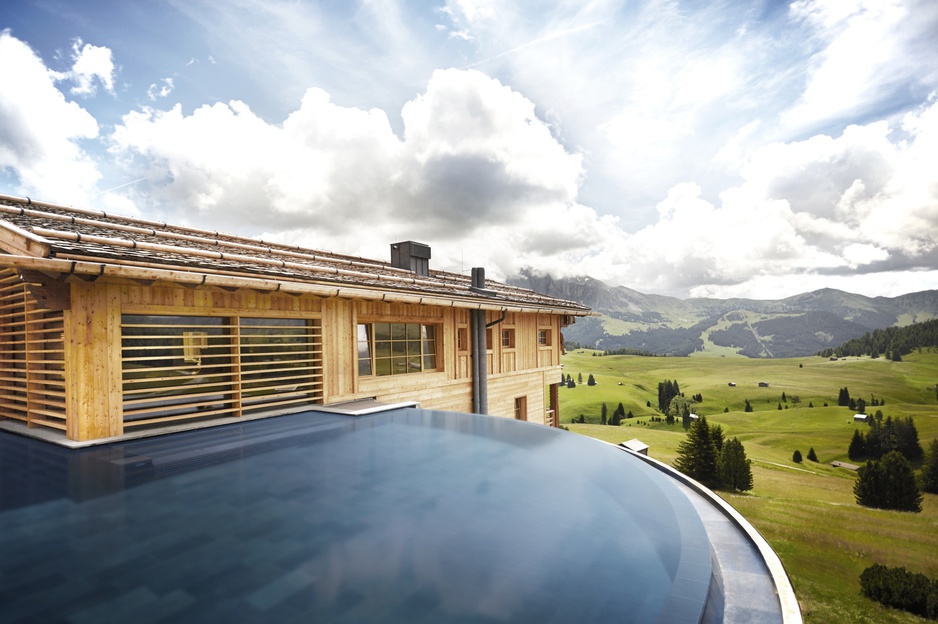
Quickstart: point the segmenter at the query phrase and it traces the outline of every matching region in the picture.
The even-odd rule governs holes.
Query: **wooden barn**
[[[391,245],[390,263],[340,255],[182,227],[0,195],[0,420],[28,430],[58,430],[67,441],[95,441],[138,432],[156,432],[181,423],[227,422],[231,419],[290,412],[366,399],[392,403],[415,402],[425,408],[489,414],[557,426],[562,329],[590,311],[582,305],[485,279],[481,268],[469,276],[429,269],[430,247],[410,241]]]

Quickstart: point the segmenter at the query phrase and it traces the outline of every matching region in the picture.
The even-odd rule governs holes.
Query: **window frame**
[[[461,353],[465,353],[469,351],[469,331],[468,327],[463,327],[461,326],[457,328],[456,335],[457,351]]]
[[[440,350],[442,346],[442,323],[374,320],[358,322],[356,330],[357,346],[356,371],[359,377],[385,377],[411,374],[439,372],[443,370],[442,354]]]
[[[510,350],[516,348],[515,329],[512,327],[503,327],[501,330],[501,345],[502,349]]]
[[[528,421],[527,412],[527,396],[523,396],[514,398],[514,420],[525,421]]]

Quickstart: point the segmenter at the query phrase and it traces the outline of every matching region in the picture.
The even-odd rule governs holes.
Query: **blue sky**
[[[484,265],[497,278],[527,266],[557,274],[586,275],[646,292],[686,296],[778,298],[826,286],[886,297],[938,286],[938,4],[925,0],[682,3],[665,1],[499,2],[487,0],[286,2],[241,0],[154,2],[6,0],[0,13],[0,192],[383,259],[391,242],[413,239],[433,246],[432,267],[458,271]]]

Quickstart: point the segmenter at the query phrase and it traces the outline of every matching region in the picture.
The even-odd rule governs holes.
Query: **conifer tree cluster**
[[[721,427],[717,426],[711,429],[707,422],[706,418],[702,416],[691,424],[686,438],[678,446],[674,466],[686,475],[711,487],[721,486],[738,491],[746,491],[752,489],[753,483],[751,468],[751,460],[747,459],[743,445],[737,438],[725,441]]]
[[[838,406],[848,407],[851,399],[848,388],[844,387],[839,390],[838,402]]]
[[[900,452],[893,450],[883,456],[881,460],[871,460],[858,469],[858,477],[854,487],[854,493],[858,504],[869,507],[907,511],[920,512],[923,496],[917,485],[914,472],[910,463]]]
[[[868,403],[862,398],[855,398],[851,397],[848,388],[845,387],[840,389],[838,399],[838,405],[864,414],[868,405],[875,407],[885,405],[885,399],[878,399],[873,395]]]
[[[852,460],[873,459],[879,459],[891,451],[895,450],[900,452],[910,462],[920,461],[925,456],[919,441],[918,433],[912,417],[898,418],[887,417],[884,421],[880,410],[868,421],[869,431],[865,434],[856,429],[848,449],[848,455]]]
[[[623,420],[635,417],[631,411],[626,412],[624,405],[620,402],[614,411],[609,416],[607,403],[603,402],[601,406],[600,417],[600,425],[620,426]]]
[[[680,395],[681,393],[678,381],[664,380],[666,381],[658,383],[658,408],[662,413],[667,413],[672,399],[675,397]]]
[[[876,329],[858,338],[851,339],[835,349],[830,348],[822,350],[817,354],[823,357],[840,357],[868,355],[875,358],[881,355],[894,361],[902,361],[902,356],[910,353],[915,349],[938,346],[938,318],[904,327],[890,327],[883,329]]]

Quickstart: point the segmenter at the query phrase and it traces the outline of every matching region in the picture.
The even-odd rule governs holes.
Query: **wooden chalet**
[[[492,414],[557,426],[562,328],[590,312],[585,306],[484,279],[483,270],[474,268],[472,277],[429,269],[430,248],[412,241],[391,245],[391,263],[334,254],[178,226],[0,195],[0,420],[22,421],[27,427],[60,429],[69,441],[91,441],[188,422],[207,422],[288,412],[365,399],[394,403],[415,402],[424,408]]]

